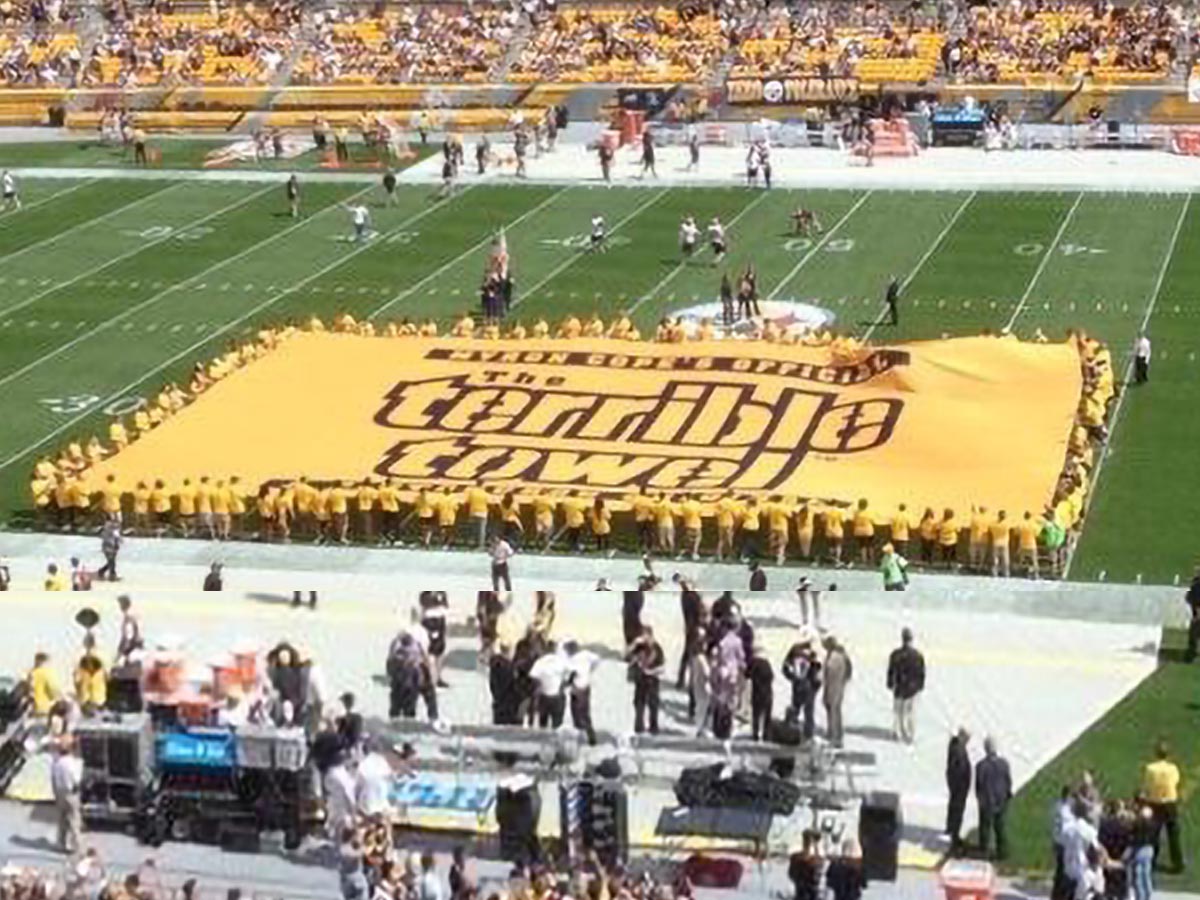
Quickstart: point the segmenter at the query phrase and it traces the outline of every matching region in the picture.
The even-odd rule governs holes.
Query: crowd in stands
[[[328,9],[315,15],[315,38],[298,63],[293,82],[304,84],[369,84],[432,81],[483,81],[492,67],[501,59],[517,25],[518,12],[502,6],[449,7],[440,5],[394,7],[383,12]]]
[[[1178,8],[1160,3],[1137,3],[1129,4],[1061,2],[1030,2],[972,6],[967,13],[965,34],[946,45],[942,56],[947,77],[961,81],[987,83],[1018,81],[1035,76],[1072,79],[1087,73],[1101,79],[1128,80],[1164,78],[1175,58],[1184,26]]]
[[[289,56],[299,21],[299,7],[281,3],[260,7],[249,3],[212,12],[164,13],[154,8],[137,9],[128,17],[115,17],[109,24],[86,65],[82,81],[85,86],[115,85],[128,88],[165,84],[255,84],[267,82]]]
[[[739,39],[744,17],[728,13],[715,14],[710,10],[682,5],[678,7],[597,7],[577,6],[561,9],[537,30],[510,71],[510,80],[521,82],[543,81],[594,82],[648,81],[652,82],[693,81],[705,78],[727,53],[728,47]]]

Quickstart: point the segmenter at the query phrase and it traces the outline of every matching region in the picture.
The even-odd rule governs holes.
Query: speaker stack
[[[799,787],[770,773],[761,773],[745,770],[735,772],[728,777],[722,777],[725,764],[719,763],[707,766],[684,769],[675,785],[675,795],[681,805],[689,807],[766,810],[776,815],[791,815],[802,794]]]
[[[859,840],[862,850],[864,873],[868,881],[883,881],[894,882],[897,876],[899,843],[902,824],[902,818],[899,794],[892,792],[873,792],[864,797],[859,816]]]
[[[628,823],[628,799],[624,786],[614,782],[583,780],[560,786],[560,831],[563,844],[572,860],[581,860],[588,851],[594,851],[605,865],[610,867],[627,860],[629,844]]]
[[[512,862],[525,863],[539,859],[540,855],[537,832],[541,809],[541,800],[537,785],[534,781],[526,776],[516,776],[501,783],[497,788],[495,811],[499,832],[500,854],[502,859]]]
[[[148,716],[138,714],[101,719],[84,719],[76,729],[83,766],[81,797],[84,817],[92,821],[124,821],[134,814],[153,775],[153,744]]]

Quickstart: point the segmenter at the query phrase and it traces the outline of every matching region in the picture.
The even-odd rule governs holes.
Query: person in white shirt
[[[1151,342],[1148,336],[1143,332],[1139,336],[1135,344],[1134,369],[1135,383],[1142,384],[1148,382],[1152,350]]]
[[[509,568],[509,561],[515,552],[511,545],[502,537],[495,537],[490,551],[491,563],[491,574],[493,590],[499,592],[501,583],[503,583],[505,591],[512,593],[512,583]]]
[[[606,241],[607,231],[605,218],[601,215],[596,215],[591,218],[590,247],[592,252],[604,252],[607,250]]]
[[[688,216],[681,222],[679,235],[681,252],[684,258],[689,258],[693,255],[699,234],[699,230],[692,216]]]
[[[443,892],[441,884],[436,872],[433,854],[427,851],[421,855],[421,874],[417,884],[417,895],[416,900],[443,900]]]
[[[370,221],[370,213],[366,206],[359,204],[357,205],[351,205],[346,207],[351,216],[354,229],[354,234],[353,241],[356,243],[364,242],[367,238]]]
[[[723,259],[727,251],[727,247],[725,229],[718,217],[714,217],[707,229],[711,246],[714,256],[714,264],[719,264]]]
[[[1063,895],[1078,898],[1088,883],[1088,873],[1091,866],[1090,855],[1099,845],[1097,828],[1086,819],[1086,806],[1077,799],[1072,802],[1072,819],[1063,827],[1062,838],[1064,887],[1070,890]]]
[[[369,819],[383,820],[391,810],[390,791],[395,775],[391,766],[373,739],[366,743],[367,753],[357,766],[357,791],[356,796],[358,813]]]
[[[567,682],[570,692],[570,710],[572,722],[575,728],[586,733],[589,745],[596,745],[596,736],[591,716],[590,689],[593,674],[601,661],[595,652],[581,648],[576,640],[569,640],[564,645],[567,661]]]
[[[57,842],[59,849],[68,854],[77,853],[81,846],[82,816],[80,794],[83,772],[83,765],[74,738],[68,737],[51,765],[51,784],[58,817],[57,830]]]
[[[8,170],[4,170],[0,180],[2,184],[3,202],[3,210],[5,212],[18,210],[22,207],[14,176]]]
[[[568,674],[568,659],[551,643],[547,651],[535,661],[529,673],[535,688],[535,706],[537,713],[538,727],[544,728],[548,727],[559,728],[563,723],[565,708],[564,689]]]
[[[357,787],[356,779],[345,761],[339,761],[326,772],[323,784],[324,790],[327,834],[331,840],[337,841],[345,829],[353,827],[355,819]]]

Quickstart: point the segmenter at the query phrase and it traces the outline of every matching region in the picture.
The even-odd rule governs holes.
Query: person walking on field
[[[83,772],[82,761],[74,738],[68,738],[51,765],[51,785],[58,816],[57,841],[60,851],[69,854],[77,853],[81,848],[82,816],[80,795]]]
[[[846,688],[853,675],[853,666],[846,650],[834,636],[830,635],[825,638],[824,644],[826,651],[824,666],[823,695],[822,699],[826,714],[827,732],[827,739],[836,748],[842,747],[844,739],[843,707]]]
[[[1143,768],[1142,794],[1153,812],[1155,857],[1156,865],[1162,858],[1159,851],[1162,830],[1166,829],[1172,873],[1184,872],[1184,862],[1182,854],[1178,809],[1180,790],[1180,772],[1178,766],[1170,759],[1168,745],[1160,740],[1155,749],[1155,759]]]
[[[1005,813],[1012,794],[1012,779],[1008,762],[998,754],[994,739],[988,736],[984,743],[985,757],[976,765],[975,778],[975,787],[979,816],[979,834],[980,852],[984,859],[989,858],[991,838],[995,838],[995,859],[1004,860],[1007,855],[1007,845],[1005,825]]]
[[[1148,382],[1152,350],[1151,340],[1143,331],[1139,336],[1135,344],[1134,363],[1134,379],[1136,384],[1143,384]]]
[[[904,627],[901,634],[901,646],[891,653],[886,674],[886,687],[893,693],[894,709],[894,736],[897,741],[912,744],[915,737],[915,702],[925,685],[926,670],[924,657],[913,645],[913,635],[911,629]]]
[[[904,591],[908,583],[908,563],[906,559],[896,552],[892,543],[887,543],[883,545],[880,566],[885,591]]]

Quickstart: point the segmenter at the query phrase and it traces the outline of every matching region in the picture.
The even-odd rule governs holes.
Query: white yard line
[[[542,287],[562,272],[587,255],[589,251],[580,251],[573,254],[551,270],[547,275],[525,290],[521,294],[512,304],[512,308],[518,306],[525,298],[534,294]],[[665,187],[660,189],[648,200],[638,205],[635,209],[620,220],[608,231],[610,235],[616,232],[627,223],[655,204],[670,192],[671,187]]]
[[[364,251],[380,244],[383,240],[415,223],[467,192],[463,191],[452,197],[445,198],[408,217],[379,238],[363,243],[347,254],[333,261],[281,291],[274,294],[205,337],[200,339],[148,371],[99,402],[55,428],[33,443],[0,461],[0,472],[21,460],[55,438],[74,427],[89,416],[119,399],[149,379],[200,349],[320,277],[337,268]]]
[[[1120,385],[1120,390],[1109,426],[1108,438],[1104,443],[1092,477],[1091,491],[1086,496],[1080,533],[1069,549],[1063,572],[1063,581],[1069,578],[1072,562],[1088,520],[1087,515],[1093,500],[1100,488],[1103,469],[1116,435],[1125,400],[1130,390],[1130,383],[1134,362],[1134,355],[1128,352]],[[1157,303],[1176,245],[1194,195],[1189,193],[1183,203],[1166,251],[1161,264],[1138,331],[1139,335],[1147,330]]]
[[[451,268],[478,251],[495,239],[495,234],[490,234],[428,275],[403,290],[377,308],[366,317],[370,320],[374,320],[387,309],[402,299],[412,294]],[[571,187],[563,187],[551,195],[545,200],[516,218],[502,226],[505,229],[513,228],[531,216],[541,211],[569,191]]]
[[[906,290],[927,262],[940,247],[961,216],[977,195],[977,191],[972,191],[954,213],[950,219],[901,284],[901,295]],[[867,341],[882,322],[887,313],[886,302],[880,312],[864,334],[862,340]]]
[[[672,280],[686,268],[689,260],[684,259],[654,286],[640,297],[624,314],[628,316],[634,315],[646,301],[652,299]],[[771,193],[764,190],[752,201],[744,206],[726,225],[727,230],[731,230],[741,218],[749,212]]]
[[[25,246],[0,257],[0,263],[7,262],[35,249],[54,243],[83,229],[107,220],[111,217],[135,207],[143,203],[183,186],[182,182],[175,182],[146,195],[79,223],[65,230],[57,232],[44,239]],[[10,310],[0,310],[0,312],[6,312]]]
[[[39,199],[29,203],[23,203],[19,210],[13,210],[0,216],[0,221],[27,211],[37,208],[87,185],[96,183],[96,179],[82,179],[65,188],[61,188]]]
[[[1014,324],[1024,310],[1042,274],[1047,267],[1066,229],[1073,218],[1083,198],[1084,193],[1080,192],[1061,223],[1051,243],[1047,249],[1019,302],[1002,331],[1003,334],[1011,333]]]
[[[239,207],[269,191],[268,187],[241,198],[234,202],[185,224],[172,228],[162,237],[146,241],[124,253],[107,259],[99,265],[90,268],[65,281],[56,283],[7,308],[0,309],[0,314],[7,315],[20,311],[43,298],[90,276],[96,275],[111,266],[171,239],[181,232],[202,224],[216,217]],[[0,378],[0,386],[7,382]],[[129,312],[138,309],[134,306]]]
[[[875,190],[871,189],[866,191],[850,208],[793,267],[767,296],[765,300],[773,300],[799,272],[820,250],[837,231],[842,227],[873,194]]]

